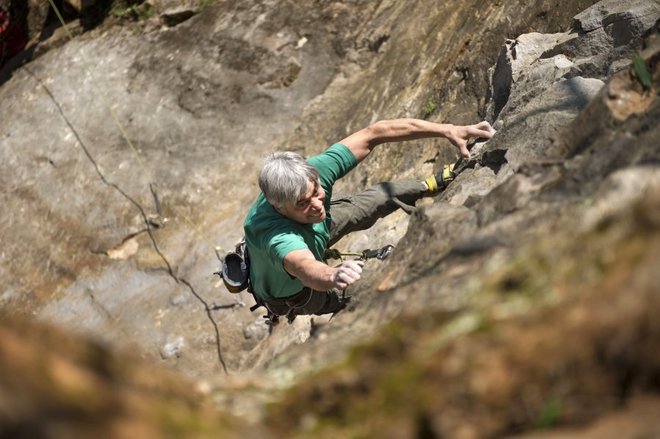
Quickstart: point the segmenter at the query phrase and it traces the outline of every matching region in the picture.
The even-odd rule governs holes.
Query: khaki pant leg
[[[383,182],[353,196],[332,200],[330,208],[331,220],[331,233],[328,248],[344,236],[355,231],[368,229],[379,219],[385,217],[400,208],[414,209],[415,202],[428,194],[426,187],[420,181],[405,181],[401,182]]]

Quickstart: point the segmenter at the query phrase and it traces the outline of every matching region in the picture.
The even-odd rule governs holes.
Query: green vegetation
[[[201,0],[199,4],[199,7],[202,9],[207,7],[216,2],[216,0]]]
[[[644,59],[638,54],[636,54],[633,59],[633,71],[635,76],[645,90],[649,90],[652,86],[652,77],[648,66]]]
[[[426,103],[423,109],[423,117],[424,119],[431,115],[432,114],[437,110],[438,106],[437,102],[432,98],[429,98]]]
[[[283,85],[286,87],[290,86],[298,77],[302,67],[295,63],[291,62],[287,64],[285,77],[283,79]]]
[[[543,408],[541,412],[537,421],[537,427],[542,429],[551,427],[555,425],[557,421],[560,417],[562,412],[562,405],[560,401],[556,400],[553,400],[546,404]]]
[[[153,7],[150,3],[144,2],[145,3],[137,2],[126,2],[126,3],[115,5],[110,12],[111,16],[121,19],[126,19],[135,21],[148,19],[154,11]]]

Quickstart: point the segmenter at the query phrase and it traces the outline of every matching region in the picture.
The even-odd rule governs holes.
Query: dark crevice
[[[497,173],[502,166],[507,163],[506,157],[507,149],[492,149],[484,152],[481,158],[481,162],[482,166],[488,167]]]
[[[107,308],[96,298],[94,294],[90,291],[89,294],[90,300],[93,308],[102,315],[109,320],[115,320],[114,318]]]
[[[108,256],[108,252],[112,250],[122,246],[128,241],[142,234],[147,232],[146,228],[130,234],[124,237],[119,244],[113,246],[107,249],[103,250],[94,249],[90,249],[90,253],[101,256]]]

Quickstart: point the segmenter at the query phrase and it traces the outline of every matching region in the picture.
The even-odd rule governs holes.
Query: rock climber
[[[361,276],[363,261],[347,260],[334,268],[324,262],[325,250],[350,232],[369,228],[379,219],[395,211],[403,204],[411,206],[420,198],[440,193],[454,177],[453,166],[445,166],[436,174],[422,181],[383,182],[351,197],[331,200],[333,185],[361,162],[380,144],[425,138],[444,137],[457,147],[464,158],[469,156],[467,145],[470,139],[491,137],[495,131],[487,121],[467,126],[435,123],[416,119],[381,120],[348,136],[319,155],[306,159],[294,152],[275,152],[267,156],[259,177],[260,193],[247,215],[244,224],[245,239],[250,263],[250,282],[256,299],[267,307],[271,315],[284,316],[334,313],[346,306],[339,292],[359,280]]]

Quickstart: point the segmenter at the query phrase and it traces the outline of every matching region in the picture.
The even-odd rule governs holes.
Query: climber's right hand
[[[358,260],[347,260],[337,267],[332,275],[331,280],[335,288],[344,289],[361,278],[362,268],[364,265],[364,261]]]

